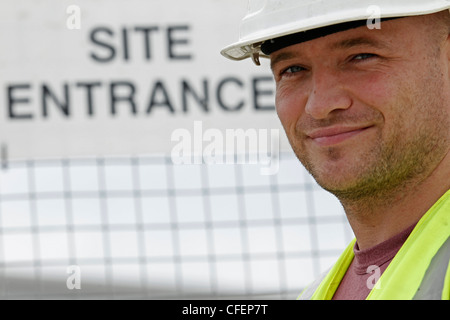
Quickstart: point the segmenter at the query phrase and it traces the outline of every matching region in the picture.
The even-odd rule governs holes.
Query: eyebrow
[[[349,49],[358,46],[371,46],[380,49],[386,49],[387,47],[386,45],[377,40],[362,36],[363,37],[358,37],[346,39],[337,42],[330,45],[329,48],[330,50],[343,49]],[[276,64],[282,61],[287,60],[294,58],[298,56],[294,51],[288,51],[278,54],[274,55],[273,60],[272,58],[270,66],[272,70]]]
[[[331,49],[348,49],[357,46],[361,46],[365,45],[370,46],[381,49],[384,49],[388,47],[382,43],[381,42],[371,38],[365,37],[355,37],[357,38],[344,39],[346,40],[339,41],[335,43],[330,46]]]
[[[289,52],[285,52],[278,54],[272,59],[271,60],[270,66],[273,71],[275,65],[282,61],[291,59],[297,56],[294,52],[288,51]]]

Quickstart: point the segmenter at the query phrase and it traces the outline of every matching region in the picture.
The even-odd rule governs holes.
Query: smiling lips
[[[330,146],[344,141],[352,137],[357,135],[370,128],[371,127],[355,127],[351,128],[347,127],[334,127],[319,129],[317,129],[307,134],[308,138],[315,142],[320,146]]]

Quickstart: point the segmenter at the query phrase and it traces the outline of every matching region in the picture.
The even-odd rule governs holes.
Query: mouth
[[[335,145],[345,141],[360,134],[372,127],[371,125],[366,127],[331,127],[329,128],[317,129],[307,134],[307,138],[311,140],[318,145],[325,147]]]

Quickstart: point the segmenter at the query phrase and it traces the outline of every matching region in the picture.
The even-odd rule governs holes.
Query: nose
[[[309,94],[305,108],[305,112],[315,119],[319,120],[327,118],[329,114],[338,109],[344,110],[349,108],[352,104],[352,100],[348,92],[346,91],[342,81],[338,75],[326,70],[316,70],[316,72],[312,75],[313,85]]]

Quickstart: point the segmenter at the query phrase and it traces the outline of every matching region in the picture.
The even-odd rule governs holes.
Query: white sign
[[[274,82],[267,62],[258,68],[250,61],[234,62],[227,60],[220,55],[221,48],[237,40],[240,21],[246,10],[246,1],[240,0],[126,0],[81,0],[77,1],[28,0],[24,1],[3,1],[0,5],[0,39],[4,50],[0,50],[0,146],[10,159],[160,153],[169,153],[174,145],[170,138],[175,129],[192,128],[194,121],[202,121],[205,128],[221,130],[225,134],[226,129],[281,129],[274,107]],[[288,146],[283,132],[280,141],[282,149]]]

